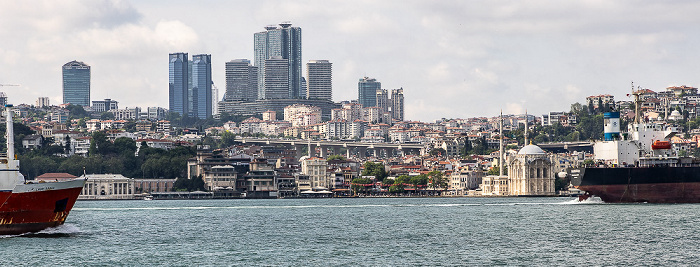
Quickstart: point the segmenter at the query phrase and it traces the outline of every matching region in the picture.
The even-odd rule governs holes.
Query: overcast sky
[[[0,0],[0,84],[20,84],[22,87],[3,87],[11,103],[34,103],[38,96],[49,96],[53,105],[62,102],[61,65],[73,60],[83,61],[92,67],[91,100],[110,98],[119,101],[120,107],[168,106],[168,54],[173,52],[204,53],[212,55],[213,80],[222,97],[225,90],[224,63],[233,59],[253,59],[253,35],[266,25],[289,21],[302,28],[303,60],[327,59],[333,63],[333,97],[335,101],[357,99],[357,81],[364,76],[376,78],[385,89],[404,88],[406,120],[433,121],[440,118],[461,118],[496,115],[501,109],[506,113],[520,114],[526,111],[538,115],[551,111],[568,111],[572,102],[584,102],[586,96],[607,93],[625,101],[632,80],[639,86],[658,91],[672,85],[700,86],[700,1],[335,1],[54,1],[20,1]]]

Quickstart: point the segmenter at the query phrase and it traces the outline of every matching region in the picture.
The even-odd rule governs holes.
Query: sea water
[[[581,203],[571,198],[354,198],[346,199],[205,200],[133,201],[78,201],[65,225],[38,233],[0,237],[0,265],[55,266],[309,266],[466,266],[501,265],[539,266],[546,265],[569,266],[626,266],[655,265],[659,266],[700,265],[700,204],[661,205],[657,204],[607,204],[594,200]]]

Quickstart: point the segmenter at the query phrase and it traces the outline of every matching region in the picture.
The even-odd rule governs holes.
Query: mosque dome
[[[520,155],[544,155],[545,153],[541,148],[535,145],[531,144],[522,148],[518,153]]]

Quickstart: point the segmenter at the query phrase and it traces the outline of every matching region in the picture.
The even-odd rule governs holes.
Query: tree
[[[328,161],[335,160],[345,160],[347,159],[343,156],[341,155],[332,155],[327,158]]]
[[[443,189],[443,190],[447,188],[448,184],[447,180],[442,172],[437,170],[435,170],[428,173],[429,182],[431,183],[433,188],[438,188]]]
[[[445,149],[441,148],[434,148],[430,150],[429,154],[432,156],[445,156],[446,154],[446,153]]]
[[[352,180],[352,183],[351,188],[355,194],[359,192],[358,191],[366,192],[366,191],[369,186],[366,185],[372,184],[372,181],[370,179],[366,178],[356,178]]]
[[[381,163],[375,163],[370,161],[366,161],[364,165],[364,169],[361,174],[363,176],[374,176],[376,180],[381,181],[382,181],[388,176],[385,169],[383,164]]]

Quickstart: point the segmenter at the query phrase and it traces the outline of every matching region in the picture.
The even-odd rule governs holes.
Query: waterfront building
[[[391,109],[392,119],[394,120],[403,121],[404,119],[404,101],[403,88],[399,88],[401,89],[392,89],[391,92]]]
[[[265,66],[263,70],[265,77],[263,81],[263,89],[259,97],[262,99],[284,99],[289,98],[289,68],[288,59],[285,59],[279,56],[274,56],[265,60]]]
[[[377,90],[381,89],[381,83],[376,80],[377,79],[365,77],[360,79],[358,83],[358,102],[364,107],[372,107],[376,106],[376,94]]]
[[[192,109],[190,112],[192,116],[201,119],[205,119],[212,116],[213,107],[212,100],[213,99],[211,65],[211,55],[205,54],[201,54],[192,56],[190,77],[191,87],[191,92],[192,96],[190,100],[192,104]]]
[[[118,102],[114,100],[110,99],[103,99],[105,100],[92,101],[92,109],[94,112],[98,112],[100,113],[115,109],[118,109]]]
[[[523,147],[513,159],[508,163],[508,195],[517,196],[530,196],[555,195],[555,182],[554,163],[544,151],[540,147],[531,144]]]
[[[307,77],[308,87],[306,97],[308,99],[321,99],[332,100],[332,64],[327,60],[312,60],[307,63]]]
[[[288,94],[284,98],[304,98],[306,95],[305,88],[302,87],[302,55],[301,28],[297,27],[291,27],[292,23],[284,22],[277,26],[271,25],[265,27],[265,31],[254,34],[254,64],[260,70],[258,76],[258,99],[267,99],[263,92],[265,87],[264,82],[267,75],[265,71],[267,60],[273,57],[279,57],[287,60],[288,67],[287,90]]]
[[[169,56],[169,110],[179,114],[184,117],[189,115],[189,97],[188,93],[189,71],[189,61],[187,53],[171,53]]]
[[[236,59],[225,63],[226,86],[226,90],[224,98],[224,101],[255,101],[258,97],[258,67],[251,65],[250,61],[246,59]]]
[[[35,106],[39,108],[42,108],[50,106],[50,104],[49,97],[39,97],[36,101]]]
[[[173,187],[176,179],[133,179],[135,193],[138,194],[142,193],[163,192],[168,192],[173,191]]]
[[[84,176],[87,180],[81,193],[78,198],[83,200],[94,199],[134,199],[134,179],[128,178],[118,174],[89,174]]]
[[[328,168],[328,162],[324,159],[316,157],[312,157],[310,158],[304,158],[301,160],[302,166],[301,170],[302,174],[309,176],[309,180],[311,189],[329,189],[331,184],[326,173]]]
[[[79,105],[87,108],[90,104],[90,89],[91,71],[90,66],[82,62],[76,61],[74,60],[63,65],[62,69],[63,83],[63,103],[68,104]]]

